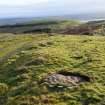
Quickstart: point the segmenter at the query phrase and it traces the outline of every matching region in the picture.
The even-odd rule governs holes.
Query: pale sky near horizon
[[[105,10],[105,0],[0,0],[0,18],[5,17],[17,17],[34,16],[38,17],[43,16],[53,16],[66,14],[70,15],[73,14],[88,13],[103,12],[104,14]]]

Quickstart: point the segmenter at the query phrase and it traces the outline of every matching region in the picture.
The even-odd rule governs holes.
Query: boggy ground
[[[23,35],[1,34],[0,37],[0,105],[104,105],[105,103],[105,37],[93,36],[82,36],[76,35],[78,36],[69,35],[71,36],[65,35],[66,36],[60,35],[49,36],[47,35],[35,35],[35,36],[31,34]],[[62,90],[64,91],[58,91],[60,90],[56,88],[55,90],[48,87],[44,84],[40,83],[41,80],[50,74],[59,73],[62,71],[62,70],[66,72],[78,73],[86,76],[93,80],[92,81],[81,84],[80,85],[73,88],[66,88]]]

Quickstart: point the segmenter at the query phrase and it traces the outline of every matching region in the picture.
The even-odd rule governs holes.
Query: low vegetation
[[[25,23],[9,25],[0,26],[0,33],[5,33],[20,34],[27,34],[31,33],[32,35],[32,33],[37,34],[48,33],[46,34],[52,35],[56,33],[57,34],[62,34],[67,35],[65,34],[81,35],[96,35],[105,36],[105,20],[101,20],[93,21],[85,22],[73,20],[40,20],[38,21],[30,21]]]
[[[66,30],[67,29],[71,27],[73,27],[81,24],[81,22],[73,20],[42,20],[38,21],[32,21],[24,23],[18,24],[8,25],[0,26],[0,32],[3,33],[11,33],[16,34],[25,33],[23,34],[32,33],[37,33],[35,34],[40,33],[64,33]]]
[[[104,105],[105,103],[105,48],[105,37],[101,36],[102,37],[96,36],[85,36],[74,35],[76,36],[70,35],[58,35],[54,34],[53,36],[50,36],[46,34],[38,35],[31,34],[27,35],[22,34],[18,35],[8,34],[0,34],[0,105]],[[42,83],[40,81],[47,76],[54,73],[60,72],[62,71],[67,72],[78,73],[82,75],[88,76],[91,80],[91,81],[81,84],[76,87],[72,88],[68,88],[61,86],[52,88],[54,87],[49,86],[49,87]]]

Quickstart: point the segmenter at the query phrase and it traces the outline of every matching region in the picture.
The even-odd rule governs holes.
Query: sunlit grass
[[[0,105],[86,105],[86,103],[89,105],[104,105],[105,101],[105,81],[104,83],[105,77],[105,37],[93,36],[83,36],[75,35],[77,36],[69,35],[71,36],[65,35],[56,35],[52,36],[44,35],[9,35],[4,36],[1,33],[0,38],[0,92]],[[83,73],[81,74],[88,75],[92,80],[92,82],[81,85],[78,87],[71,89],[66,89],[62,92],[49,90],[45,85],[39,84],[39,83],[42,78],[50,73],[54,73],[60,71],[60,70],[64,70],[65,71]]]

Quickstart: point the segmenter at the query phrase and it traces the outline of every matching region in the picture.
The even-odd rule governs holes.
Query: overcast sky
[[[101,12],[105,12],[105,0],[0,0],[0,18],[5,17],[17,17],[34,16],[38,17],[43,16],[60,15],[69,14],[67,15],[71,14],[75,14],[88,13]]]

